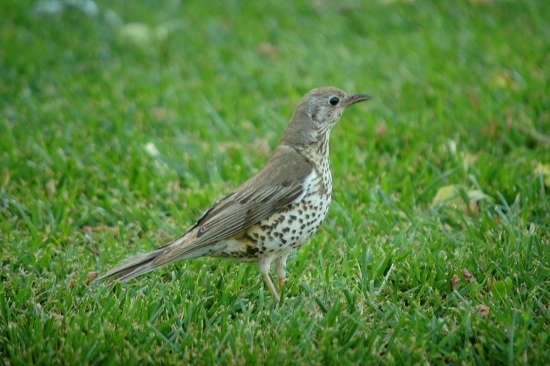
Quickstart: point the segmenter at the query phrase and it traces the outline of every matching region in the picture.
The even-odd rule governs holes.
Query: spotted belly
[[[245,262],[253,262],[269,256],[278,257],[290,251],[299,247],[314,234],[326,216],[330,203],[331,196],[330,191],[323,193],[313,190],[311,194],[306,194],[299,203],[291,204],[253,226],[244,232],[220,242],[216,245],[217,249],[209,253],[210,256],[232,258]]]

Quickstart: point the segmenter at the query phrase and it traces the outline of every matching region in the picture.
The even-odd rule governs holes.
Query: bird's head
[[[334,87],[321,87],[312,90],[303,97],[296,108],[292,117],[282,137],[281,142],[291,145],[300,145],[312,143],[319,139],[321,135],[329,133],[331,128],[338,122],[342,114],[346,108],[359,102],[371,99],[370,95],[364,94],[348,94],[342,90]]]

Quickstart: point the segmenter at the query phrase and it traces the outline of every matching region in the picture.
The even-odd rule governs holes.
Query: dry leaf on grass
[[[95,277],[98,273],[97,271],[93,271],[88,273],[85,279],[85,283],[90,283]]]
[[[464,203],[461,197],[461,191],[465,191],[466,195],[469,200],[469,205],[471,201],[479,202],[478,201],[486,200],[492,202],[493,198],[490,196],[479,190],[466,190],[463,186],[457,185],[448,185],[439,188],[437,192],[432,201],[432,206],[443,205],[463,205]]]
[[[459,279],[458,275],[454,274],[451,281],[452,290],[455,291],[457,287],[458,281],[459,283]]]
[[[491,309],[487,306],[485,305],[481,305],[478,307],[479,311],[478,314],[480,317],[487,316],[489,314],[490,310]]]
[[[461,272],[465,278],[466,280],[470,281],[474,280],[474,276],[472,274],[471,275],[467,269],[463,268],[461,271]]]
[[[99,225],[98,227],[94,227],[86,225],[87,226],[83,226],[80,230],[82,232],[89,232],[93,233],[104,232],[109,232],[114,235],[116,235],[119,233],[120,229],[118,226],[114,227],[110,227],[103,225]]]

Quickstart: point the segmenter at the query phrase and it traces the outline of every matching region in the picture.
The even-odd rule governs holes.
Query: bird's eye
[[[332,97],[329,102],[330,102],[330,104],[334,106],[338,104],[339,100],[337,97]]]

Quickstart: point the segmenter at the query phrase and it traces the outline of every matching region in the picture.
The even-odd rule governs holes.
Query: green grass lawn
[[[549,364],[550,353],[550,2],[542,0],[398,1],[229,1],[219,4],[201,1],[121,1],[90,3],[20,1],[0,1],[0,359],[3,364],[145,364],[152,363],[245,364]],[[324,84],[374,96],[372,100],[349,109],[331,135],[331,155],[334,189],[330,213],[318,233],[289,259],[282,301],[277,307],[255,266],[204,258],[179,263],[111,288],[92,280],[127,256],[152,249],[181,234],[213,203],[258,171],[274,148],[297,102],[306,91]]]

